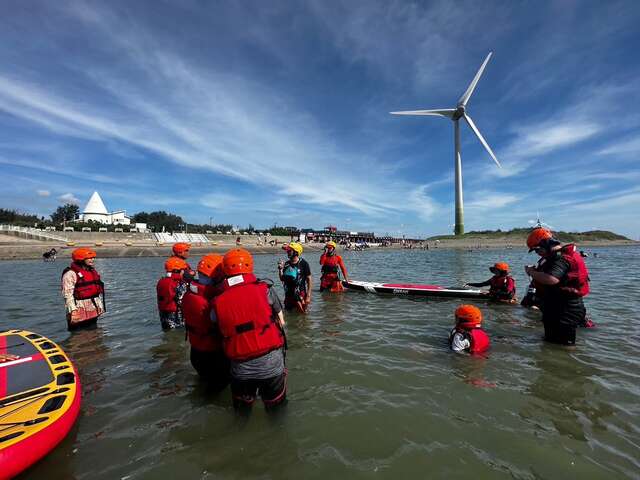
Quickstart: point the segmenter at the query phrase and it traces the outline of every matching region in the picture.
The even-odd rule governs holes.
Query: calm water
[[[309,315],[289,314],[289,404],[281,416],[268,417],[259,402],[247,422],[234,417],[228,389],[219,394],[210,393],[191,369],[183,332],[162,333],[157,318],[154,287],[162,269],[162,258],[99,259],[96,263],[107,284],[109,311],[96,330],[68,334],[57,286],[63,263],[50,264],[32,261],[0,262],[4,288],[0,292],[0,329],[23,328],[39,332],[62,344],[78,366],[83,384],[83,408],[75,429],[57,449],[22,477],[27,479],[370,478],[442,478],[468,476],[479,478],[640,478],[640,319],[637,311],[640,294],[640,248],[597,248],[598,257],[587,259],[594,283],[586,305],[599,328],[579,333],[579,346],[573,351],[543,344],[539,314],[518,307],[481,305],[494,346],[485,360],[450,354],[446,342],[457,300],[421,300],[348,292],[340,295],[315,293]],[[514,268],[520,294],[527,288],[522,266],[535,260],[523,251],[413,251],[350,252],[344,255],[353,280],[408,280],[453,285],[489,278],[488,265],[506,259]],[[257,275],[275,277],[276,255],[256,256]],[[318,255],[307,255],[318,283]]]

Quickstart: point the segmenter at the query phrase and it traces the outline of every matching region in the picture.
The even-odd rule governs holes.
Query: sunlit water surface
[[[0,262],[0,329],[21,328],[39,332],[60,343],[78,366],[83,386],[82,412],[74,429],[58,448],[22,476],[28,479],[354,478],[443,478],[467,476],[477,478],[640,478],[640,319],[637,311],[640,294],[640,249],[631,247],[593,249],[599,257],[587,259],[593,283],[586,305],[599,328],[579,331],[577,349],[569,350],[542,343],[539,314],[519,307],[481,304],[493,346],[486,359],[449,353],[446,341],[459,300],[420,300],[363,293],[315,294],[309,315],[288,314],[289,344],[289,404],[279,416],[269,417],[258,402],[248,421],[235,417],[228,389],[219,394],[208,391],[191,369],[183,331],[162,333],[157,316],[154,289],[162,269],[162,258],[97,259],[96,265],[106,281],[108,311],[95,330],[67,333],[58,282],[63,264],[28,261]],[[523,250],[483,251],[370,251],[343,254],[353,279],[376,281],[414,281],[452,286],[489,278],[488,265],[503,259],[513,266],[520,294],[527,288],[522,266],[535,260]],[[276,255],[255,256],[258,276],[275,278]],[[308,254],[317,286],[319,273],[318,254]]]

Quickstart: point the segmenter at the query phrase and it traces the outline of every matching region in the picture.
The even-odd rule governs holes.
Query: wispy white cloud
[[[79,205],[80,201],[74,194],[70,193],[66,193],[64,194],[59,196],[58,199],[61,203],[68,203],[72,204]]]
[[[523,197],[521,196],[505,193],[486,191],[475,191],[472,200],[465,204],[466,207],[472,210],[474,209],[479,210],[489,210],[500,209],[519,201]]]
[[[633,156],[637,158],[640,154],[640,137],[633,137],[615,142],[601,149],[597,153],[601,155]]]
[[[52,193],[48,190],[37,190],[36,192],[38,196],[43,197],[49,197],[51,194]]]

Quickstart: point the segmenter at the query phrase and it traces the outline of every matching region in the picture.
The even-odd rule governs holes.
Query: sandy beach
[[[133,239],[99,241],[94,233],[84,237],[77,233],[72,242],[39,241],[6,235],[0,235],[0,260],[33,259],[42,259],[42,254],[52,248],[57,250],[59,259],[69,258],[72,250],[80,246],[87,246],[95,249],[98,255],[105,258],[120,257],[168,257],[171,253],[171,245]],[[513,238],[506,239],[496,238],[487,239],[469,238],[460,238],[435,241],[426,241],[421,244],[413,244],[411,248],[448,249],[463,249],[467,250],[488,249],[524,249],[525,239],[520,242],[514,242]],[[208,244],[193,244],[191,250],[192,256],[200,256],[206,253],[222,253],[236,246],[235,236],[222,236]],[[243,237],[240,246],[256,254],[280,252],[283,244],[289,241],[289,237],[272,237],[277,245],[259,243],[257,237]],[[640,245],[640,242],[628,240],[603,240],[583,242],[579,244],[581,248],[608,246]],[[305,243],[304,248],[308,251],[319,251],[324,247],[324,243]],[[408,247],[398,243],[387,247],[372,247],[371,251],[379,248],[392,249],[400,249]]]

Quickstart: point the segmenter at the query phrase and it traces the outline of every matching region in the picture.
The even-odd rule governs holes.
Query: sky
[[[503,166],[499,170],[467,125],[460,124],[466,231],[529,226],[539,216],[554,229],[572,231],[606,229],[639,239],[640,167],[640,54],[640,3],[636,1],[478,2],[453,1],[222,1],[182,0],[85,2],[5,1],[0,26],[0,206],[47,216],[59,205],[72,201],[83,207],[95,189],[110,210],[142,211],[167,210],[192,223],[224,223],[262,228],[274,225],[319,228],[332,224],[341,229],[418,237],[452,233],[454,218],[454,125],[448,118],[395,116],[389,111],[454,107],[490,50],[494,53],[466,108]]]

